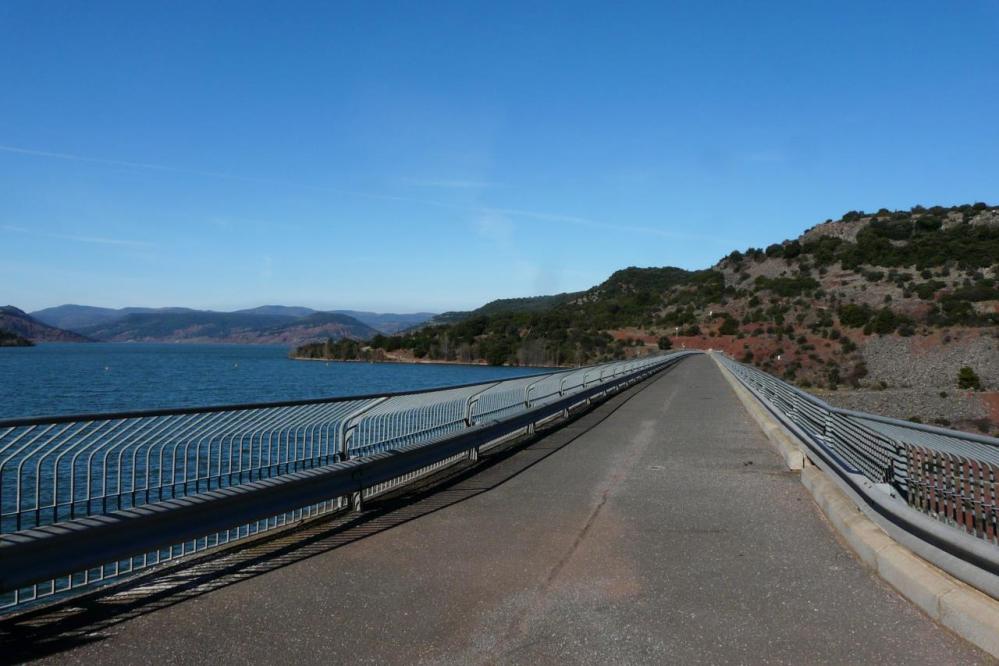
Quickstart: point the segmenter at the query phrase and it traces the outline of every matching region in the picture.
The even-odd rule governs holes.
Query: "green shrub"
[[[971,367],[965,366],[959,369],[957,380],[957,384],[959,388],[969,390],[982,390],[980,379]]]
[[[816,280],[810,277],[796,277],[790,278],[786,277],[768,278],[764,276],[758,276],[755,281],[756,286],[760,289],[765,289],[784,297],[792,297],[801,295],[804,291],[810,291],[818,288],[819,284]]]
[[[866,325],[874,315],[873,309],[866,305],[847,304],[838,308],[837,313],[841,324],[845,327],[856,328],[860,328]]]

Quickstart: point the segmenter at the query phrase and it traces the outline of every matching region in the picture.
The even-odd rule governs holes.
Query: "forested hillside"
[[[731,252],[710,269],[691,271],[675,268],[626,268],[586,292],[531,299],[507,299],[470,313],[451,313],[451,323],[439,323],[396,336],[377,335],[366,343],[351,341],[320,343],[295,350],[301,357],[386,360],[426,360],[531,365],[572,365],[647,353],[671,347],[717,348],[808,388],[828,390],[844,386],[871,390],[933,388],[932,395],[949,400],[964,367],[978,378],[979,389],[999,390],[999,208],[976,204],[956,207],[915,208],[905,211],[851,212],[811,228],[796,239]],[[992,407],[968,409],[969,418],[999,418],[999,396]],[[913,355],[921,356],[918,364],[909,362]]]
[[[676,268],[629,268],[617,272],[605,282],[585,292],[548,297],[499,301],[471,313],[451,313],[454,323],[432,325],[402,336],[376,336],[367,346],[389,352],[407,350],[416,358],[531,364],[575,364],[626,355],[637,339],[643,346],[663,336],[689,338],[766,338],[815,346],[809,337],[838,341],[842,352],[851,353],[856,334],[909,336],[947,327],[992,327],[999,321],[996,265],[999,261],[999,211],[984,204],[954,208],[915,208],[909,211],[852,212],[813,228],[796,240],[733,252],[709,270],[689,271]],[[819,382],[814,364],[801,361],[781,373],[794,376],[804,370]],[[361,352],[363,346],[346,344],[332,353],[347,356]],[[745,357],[755,357],[754,347],[747,342]],[[620,332],[634,330],[630,340]]]

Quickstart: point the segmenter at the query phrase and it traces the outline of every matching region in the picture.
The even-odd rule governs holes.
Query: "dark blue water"
[[[424,389],[539,373],[539,369],[433,364],[383,364],[299,361],[287,359],[287,347],[252,345],[219,345],[95,343],[91,344],[52,343],[30,348],[0,348],[0,418],[132,410],[301,399]]]

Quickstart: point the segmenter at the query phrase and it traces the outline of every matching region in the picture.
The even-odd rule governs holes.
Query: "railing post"
[[[531,391],[533,390],[537,382],[535,382],[525,387],[524,396],[524,407],[528,409],[531,407],[530,396]]]
[[[390,398],[384,397],[376,399],[351,413],[341,421],[338,431],[338,452],[340,461],[345,461],[350,459],[349,445],[357,425],[356,421],[370,410],[388,400]]]
[[[537,380],[525,387],[525,394],[524,405],[526,409],[531,409],[531,403],[530,394],[541,380]],[[527,426],[527,434],[530,435],[534,434],[535,430],[535,423],[533,422]]]
[[[502,382],[496,382],[470,395],[466,400],[464,421],[466,427],[471,427],[475,424],[473,416],[474,407],[478,402],[481,395],[487,391],[501,383]],[[468,460],[473,463],[479,461],[479,447],[476,446],[468,451]]]
[[[474,396],[469,398],[466,402],[465,415],[465,419],[464,419],[466,427],[470,427],[474,425],[473,418],[473,411],[475,406],[478,402],[478,396]]]
[[[831,410],[826,409],[824,414],[823,435],[827,442],[832,442],[834,430],[833,415]]]
[[[474,424],[473,413],[474,407],[478,402],[480,396],[489,390],[503,382],[495,382],[468,396],[466,400],[465,413],[465,421],[466,427],[470,427]]]

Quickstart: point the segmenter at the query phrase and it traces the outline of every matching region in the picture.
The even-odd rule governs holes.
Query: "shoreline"
[[[344,363],[396,364],[425,365],[458,365],[476,367],[495,367],[557,370],[562,369],[570,369],[578,367],[561,365],[557,366],[544,365],[540,366],[526,365],[515,365],[505,364],[497,366],[491,365],[484,361],[461,361],[410,359],[389,358],[378,360],[318,358],[289,355],[289,359],[295,361],[312,361]]]

